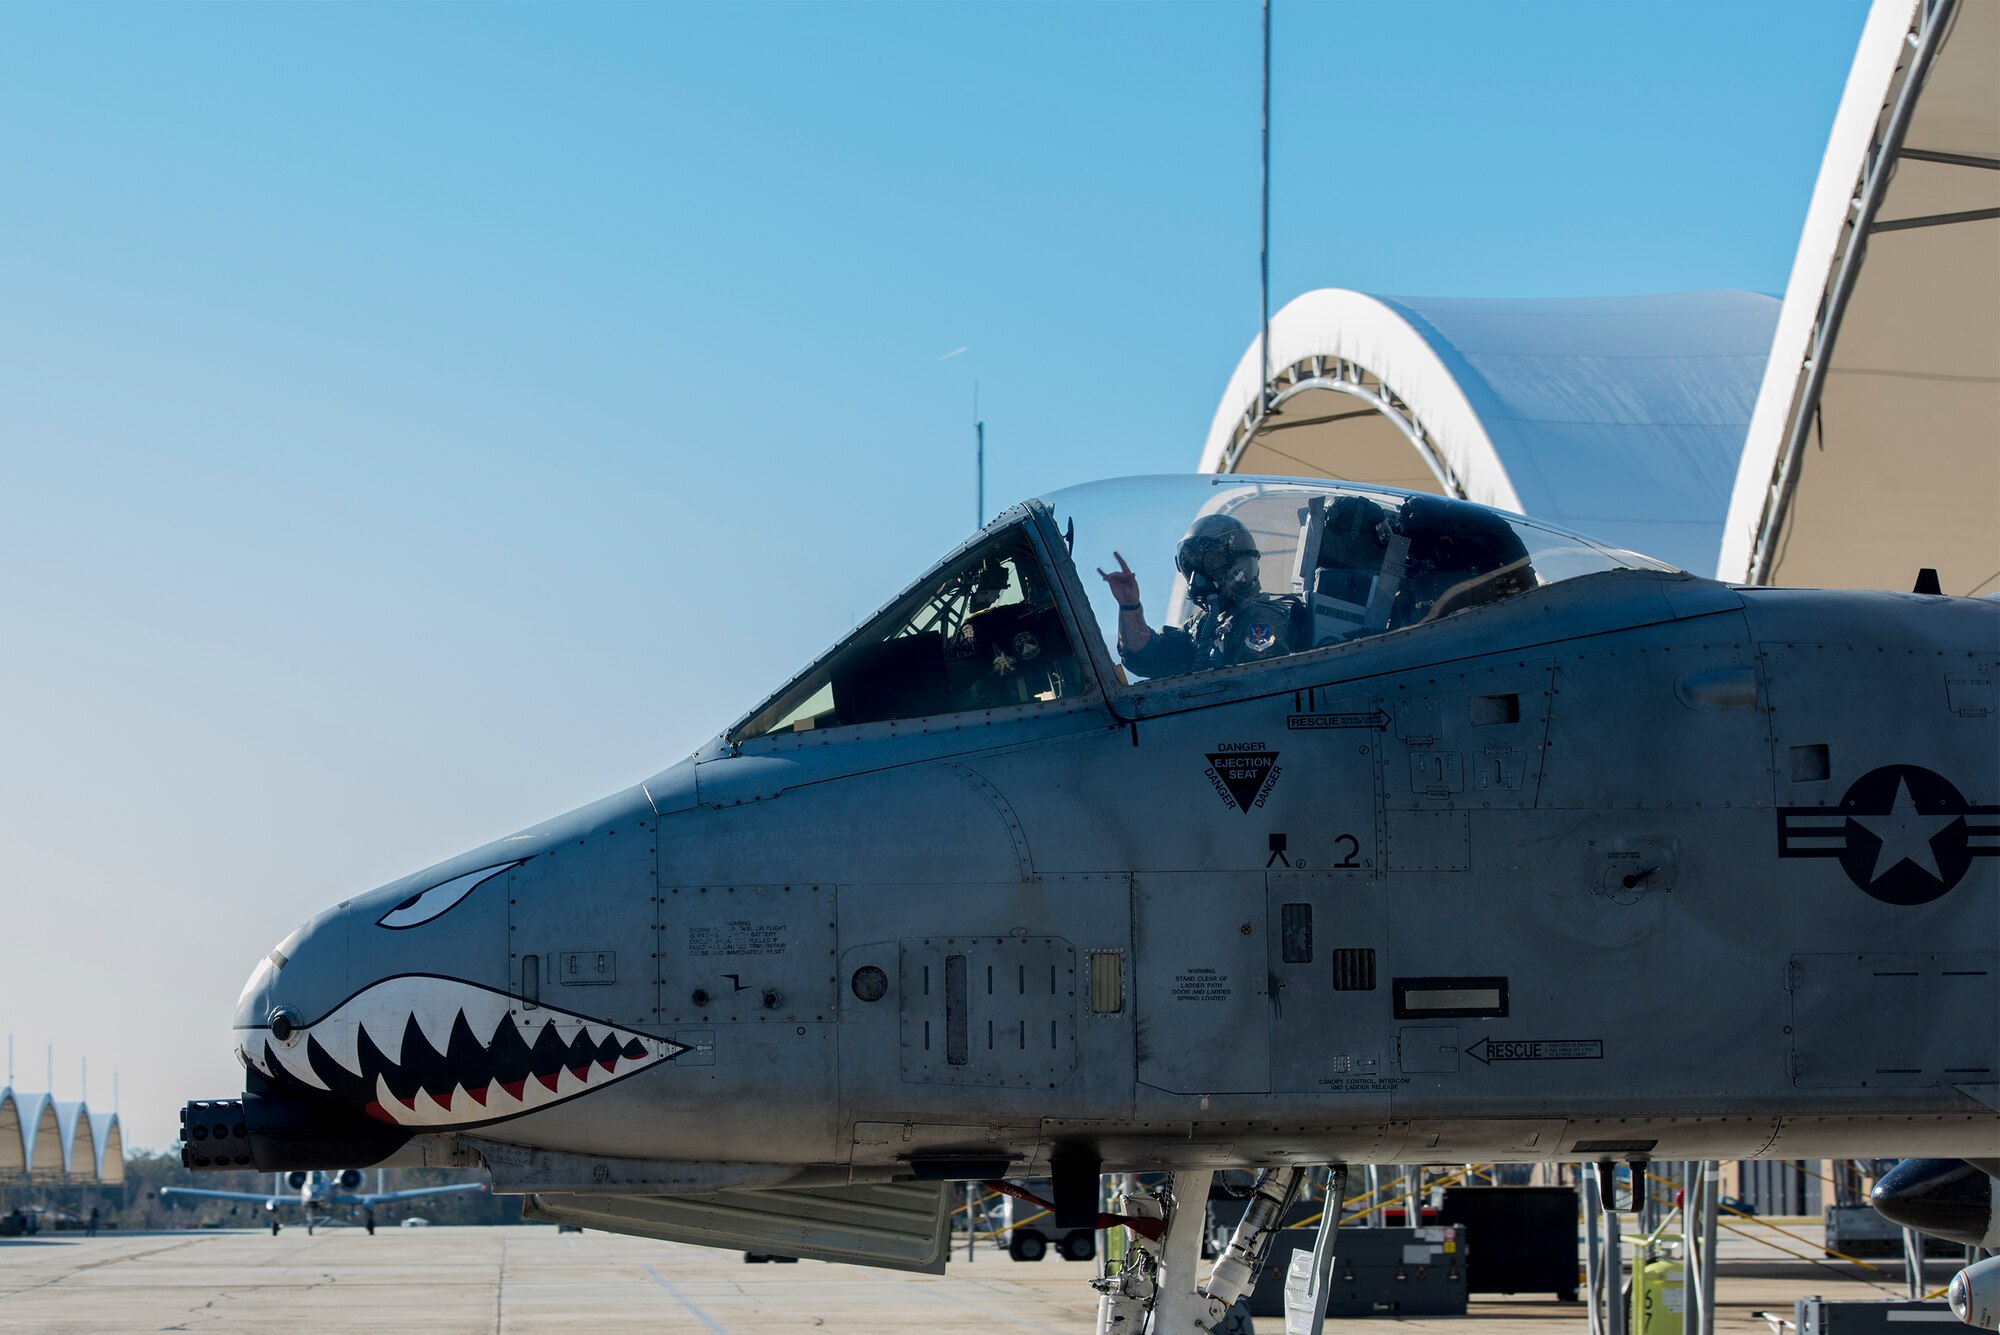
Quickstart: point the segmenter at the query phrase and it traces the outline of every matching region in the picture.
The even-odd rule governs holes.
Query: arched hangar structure
[[[1721,578],[1758,583],[1908,589],[1920,566],[1936,568],[1945,594],[1990,593],[2000,588],[2000,78],[2000,5],[1988,0],[1876,0],[1863,31],[1812,196],[1736,479],[1719,562]]]
[[[60,1102],[43,1093],[31,1093],[0,1086],[0,1182],[58,1185],[120,1185],[125,1179],[122,1133],[116,1113],[91,1112],[82,1102]]]
[[[1398,298],[1325,288],[1297,297],[1272,317],[1268,383],[1257,342],[1244,353],[1216,411],[1202,454],[1202,471],[1307,475],[1362,480],[1459,497],[1542,518],[1705,574],[1713,572],[1734,477],[1778,313],[1777,299],[1743,291],[1715,291],[1635,297],[1513,300]]]

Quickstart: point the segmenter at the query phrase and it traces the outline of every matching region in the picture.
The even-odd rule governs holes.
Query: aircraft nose
[[[288,935],[255,964],[239,996],[232,1023],[238,1057],[247,1066],[271,1075],[269,1055],[273,1040],[279,1045],[287,1044],[304,1023],[310,1007],[339,985],[328,968],[347,953],[333,946],[331,938],[345,938],[345,926],[337,910],[317,916]]]
[[[251,978],[237,1012],[240,1048],[247,1066],[292,1096],[340,1106],[378,1122],[404,1128],[442,1128],[522,1114],[599,1088],[685,1051],[684,1045],[626,1027],[612,1019],[569,1010],[538,994],[518,998],[510,989],[510,873],[528,858],[497,860],[484,849],[347,902],[304,928],[295,948],[282,947]]]

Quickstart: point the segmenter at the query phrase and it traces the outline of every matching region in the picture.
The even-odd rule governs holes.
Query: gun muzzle
[[[183,1166],[197,1170],[255,1169],[264,1172],[333,1170],[381,1164],[411,1140],[410,1130],[369,1119],[335,1104],[301,1098],[277,1089],[253,1072],[243,1097],[237,1099],[189,1101],[181,1112]]]

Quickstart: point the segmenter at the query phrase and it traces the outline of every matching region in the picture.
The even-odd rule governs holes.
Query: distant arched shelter
[[[117,1114],[94,1112],[89,1113],[88,1121],[95,1150],[95,1181],[104,1185],[121,1185],[126,1181],[121,1131]]]
[[[0,1088],[0,1181],[25,1176],[28,1162],[25,1132],[11,1088]]]
[[[1518,300],[1379,297],[1343,289],[1321,289],[1292,300],[1271,319],[1270,383],[1263,383],[1261,350],[1254,340],[1240,360],[1213,418],[1201,459],[1202,471],[1348,478],[1456,496],[1553,521],[1704,574],[1712,572],[1740,452],[1778,311],[1777,299],[1752,292],[1718,291],[1634,297]]]
[[[1755,583],[1909,589],[1920,567],[1935,567],[1946,594],[1988,593],[2000,588],[2000,208],[2000,8],[1989,0],[1877,0],[1864,28],[1813,193],[1733,490],[1719,563],[1721,577]]]
[[[120,1185],[125,1179],[121,1126],[117,1114],[92,1112],[81,1102],[58,1103],[43,1093],[27,1093],[0,1086],[0,1181],[80,1185]]]
[[[55,1103],[45,1094],[17,1095],[25,1136],[28,1171],[31,1176],[53,1180],[60,1179],[67,1171],[67,1154]]]
[[[55,1105],[64,1158],[64,1175],[75,1181],[95,1181],[97,1174],[97,1157],[93,1132],[87,1108],[81,1102],[64,1102]]]

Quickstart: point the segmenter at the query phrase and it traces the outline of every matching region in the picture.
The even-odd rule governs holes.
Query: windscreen
[[[1051,703],[1079,695],[1083,680],[1050,584],[1023,528],[1003,531],[970,554],[929,575],[888,610],[845,641],[821,665],[778,694],[732,734],[732,741],[864,724]]]
[[[1263,661],[1429,622],[1524,594],[1564,579],[1616,569],[1670,570],[1657,561],[1467,502],[1355,485],[1239,477],[1164,476],[1123,479],[1066,489],[1045,498],[1060,531],[1073,531],[1072,555],[1100,628],[1130,681]]]

